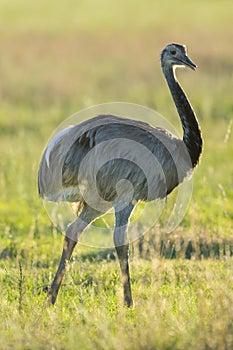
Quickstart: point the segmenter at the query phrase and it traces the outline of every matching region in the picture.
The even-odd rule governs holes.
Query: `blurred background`
[[[59,1],[0,0],[0,136],[1,158],[0,177],[1,187],[0,200],[1,232],[4,238],[10,232],[14,232],[13,236],[23,235],[34,230],[45,232],[50,225],[49,220],[43,210],[41,202],[37,197],[37,170],[41,154],[53,130],[65,119],[81,109],[105,102],[120,101],[137,103],[157,110],[181,131],[180,122],[160,68],[160,52],[167,43],[175,42],[187,45],[191,59],[199,66],[196,72],[188,71],[178,73],[179,78],[193,105],[199,119],[203,134],[205,145],[202,161],[196,172],[194,180],[194,189],[191,207],[182,225],[188,236],[203,235],[221,239],[231,234],[232,227],[233,167],[233,147],[232,134],[233,102],[232,98],[233,84],[233,28],[232,24],[233,12],[233,4],[231,0],[216,1],[200,0],[194,1],[152,1],[124,0],[112,1],[76,0]]]

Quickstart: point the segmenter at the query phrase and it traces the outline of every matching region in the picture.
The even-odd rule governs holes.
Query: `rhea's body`
[[[82,202],[88,196],[87,192],[91,193],[91,196],[95,195],[97,189],[98,195],[97,201],[106,200],[111,207],[123,198],[117,193],[117,185],[122,180],[128,180],[131,186],[125,186],[124,191],[131,191],[123,194],[130,196],[133,188],[133,195],[132,200],[137,201],[141,200],[146,201],[164,197],[172,191],[192,170],[191,160],[184,142],[166,130],[161,128],[154,127],[146,123],[110,115],[100,115],[78,125],[62,130],[50,143],[45,152],[40,165],[39,182],[40,196],[51,201],[59,201]],[[97,169],[96,176],[92,176],[94,169]]]

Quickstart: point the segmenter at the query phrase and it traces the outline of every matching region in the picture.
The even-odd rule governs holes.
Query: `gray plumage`
[[[90,181],[89,173],[92,173],[94,165],[98,170],[97,184],[100,196],[106,201],[114,202],[116,184],[122,179],[127,179],[134,185],[134,200],[150,200],[166,196],[187,175],[191,168],[190,158],[184,143],[166,130],[152,127],[145,123],[110,115],[100,115],[81,124],[63,130],[50,144],[45,152],[41,162],[39,173],[39,192],[41,197],[51,201],[67,201],[74,202],[83,200],[79,187],[80,182],[86,182],[86,189],[92,193],[95,182]],[[159,162],[156,164],[146,160],[147,174],[140,170],[138,165],[141,161],[144,148],[138,147],[136,151],[131,149],[129,140],[148,148],[148,158],[151,152]],[[90,169],[80,176],[79,167],[84,158],[96,147],[96,151],[88,161]],[[108,159],[106,154],[113,155],[113,159],[101,167],[101,161],[104,156]],[[148,194],[147,182],[149,177],[154,189]],[[164,173],[166,184],[161,188],[158,184]],[[162,166],[160,171],[157,165]],[[99,144],[103,146],[98,149]]]
[[[70,259],[74,247],[82,231],[96,218],[101,215],[112,207],[115,209],[116,220],[114,234],[114,241],[123,277],[124,293],[125,304],[129,306],[133,303],[130,284],[128,261],[128,251],[127,228],[129,218],[135,205],[139,201],[149,201],[167,196],[171,191],[189,175],[197,164],[202,150],[202,139],[198,123],[192,108],[186,96],[175,77],[174,66],[187,66],[195,69],[196,65],[188,58],[185,47],[177,44],[172,44],[165,47],[161,55],[161,65],[181,120],[183,129],[183,139],[181,140],[171,133],[161,128],[156,128],[144,122],[123,118],[112,115],[99,115],[78,125],[72,126],[63,130],[53,138],[45,151],[40,164],[38,176],[39,196],[51,201],[60,201],[81,202],[83,206],[82,211],[77,219],[68,226],[64,243],[63,253],[57,273],[49,293],[49,302],[54,304],[65,270],[65,262]]]

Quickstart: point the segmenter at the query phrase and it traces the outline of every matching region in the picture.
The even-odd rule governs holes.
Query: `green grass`
[[[30,262],[21,261],[22,271],[21,276],[18,263],[14,266],[6,264],[6,270],[1,275],[1,282],[6,285],[5,293],[1,300],[1,348],[32,349],[90,349],[94,347],[100,349],[196,349],[209,349],[231,348],[233,340],[232,331],[232,262],[206,261],[199,262],[185,261],[171,261],[154,259],[150,262],[140,260],[132,262],[132,276],[133,290],[136,304],[134,309],[130,310],[125,309],[119,301],[121,294],[119,275],[116,271],[115,262],[99,261],[83,261],[81,271],[79,264],[73,262],[67,278],[70,285],[62,287],[57,305],[53,308],[46,308],[44,302],[44,296],[37,287],[44,284],[53,270],[53,265],[46,266],[42,265],[33,266]],[[72,285],[72,282],[87,282],[82,285]]]
[[[233,345],[233,285],[232,281],[233,211],[233,145],[232,128],[233,110],[232,43],[233,37],[232,20],[233,6],[231,1],[178,1],[173,2],[141,1],[59,1],[0,1],[0,40],[1,44],[0,67],[0,242],[0,349],[231,349]],[[121,101],[137,103],[157,110],[181,131],[179,120],[159,66],[159,52],[165,44],[172,41],[188,44],[190,56],[199,66],[197,72],[187,71],[178,73],[179,79],[187,92],[199,118],[204,138],[204,152],[194,177],[192,199],[185,217],[177,229],[169,235],[164,232],[164,224],[175,194],[170,199],[158,225],[132,246],[130,260],[135,308],[129,311],[123,307],[121,282],[119,269],[113,249],[92,248],[81,244],[76,250],[55,307],[46,309],[43,287],[51,283],[59,260],[62,247],[62,235],[51,223],[37,195],[37,170],[42,152],[54,129],[65,119],[81,109],[104,102]],[[185,259],[190,242],[193,248],[189,260]],[[93,234],[93,241],[101,238]],[[161,240],[165,248],[161,254]]]

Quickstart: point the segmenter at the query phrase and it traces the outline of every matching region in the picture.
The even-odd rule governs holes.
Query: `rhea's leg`
[[[131,213],[134,207],[131,203],[127,207],[120,211],[115,211],[115,216],[116,220],[114,234],[114,242],[118,258],[120,265],[122,275],[124,295],[124,304],[129,307],[133,305],[130,277],[128,257],[129,253],[129,244],[127,236],[127,228],[130,216]]]
[[[66,236],[64,237],[64,241],[63,250],[58,269],[53,281],[51,287],[48,292],[48,304],[55,304],[59,289],[61,285],[62,280],[66,271],[66,263],[70,260],[73,251],[78,241],[79,236],[88,225],[101,214],[101,213],[93,209],[88,206],[84,206],[83,210],[77,218],[77,219],[72,222],[68,227],[66,231]]]

